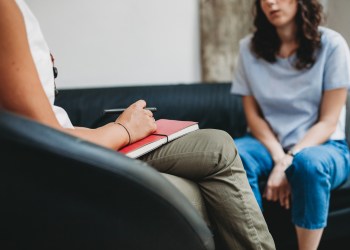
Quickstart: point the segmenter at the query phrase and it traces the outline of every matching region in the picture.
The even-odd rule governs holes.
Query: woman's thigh
[[[250,172],[247,174],[253,174],[259,177],[261,176],[266,177],[268,176],[273,167],[273,161],[271,156],[269,152],[265,146],[258,140],[248,133],[247,135],[235,139],[236,146],[239,154],[241,158],[245,169]]]
[[[338,141],[330,140],[321,145],[310,147],[304,149],[293,158],[293,163],[286,171],[288,178],[291,182],[303,182],[310,183],[310,181],[317,181],[323,178],[327,180],[327,185],[330,189],[334,189],[343,183],[349,175],[350,167],[350,156],[348,147],[345,141]],[[297,178],[300,180],[293,180]]]
[[[172,174],[194,180],[199,180],[218,171],[216,168],[222,167],[230,162],[234,161],[238,154],[235,146],[229,134],[223,131],[214,129],[202,129],[190,133],[173,141],[142,157],[140,159],[146,162],[161,172]],[[218,162],[222,162],[223,164],[218,164]],[[223,163],[225,160],[228,163]]]
[[[341,141],[329,141],[321,145],[310,147],[304,149],[294,157],[292,165],[286,171],[287,178],[292,188],[292,220],[294,224],[300,227],[310,229],[317,229],[326,227],[331,190],[342,184],[349,177],[349,151],[346,143]]]

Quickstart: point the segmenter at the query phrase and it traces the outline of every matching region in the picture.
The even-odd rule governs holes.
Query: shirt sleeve
[[[240,43],[240,47],[239,52],[238,59],[235,71],[234,71],[231,89],[231,93],[233,94],[237,94],[246,96],[251,95],[251,91],[248,85],[248,81],[246,73],[246,70],[244,66],[244,50],[242,47],[242,43]]]
[[[326,59],[324,75],[324,90],[329,90],[338,88],[342,88],[344,87],[349,88],[350,84],[350,58],[349,49],[348,45],[343,37],[339,34],[338,36],[334,37],[332,43],[332,47],[330,48],[330,52]]]

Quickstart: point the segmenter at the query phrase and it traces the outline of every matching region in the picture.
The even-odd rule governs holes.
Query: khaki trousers
[[[211,224],[227,249],[240,249],[244,250],[255,249],[275,249],[274,242],[261,211],[254,196],[247,179],[246,174],[234,143],[229,134],[221,130],[209,129],[202,129],[191,133],[163,146],[156,150],[140,158],[161,172],[170,174],[189,179],[197,183],[201,191],[210,219]]]

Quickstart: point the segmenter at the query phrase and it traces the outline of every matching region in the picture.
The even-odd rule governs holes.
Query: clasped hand
[[[279,201],[280,205],[288,210],[290,208],[291,188],[286,176],[285,171],[291,164],[294,158],[286,153],[281,159],[276,162],[274,167],[272,171],[269,176],[265,190],[263,194],[263,197],[270,201]]]

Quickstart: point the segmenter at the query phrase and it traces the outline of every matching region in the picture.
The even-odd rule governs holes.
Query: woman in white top
[[[152,112],[144,109],[146,102],[142,100],[137,101],[129,107],[118,117],[116,121],[95,129],[76,127],[72,125],[66,112],[59,107],[54,106],[54,85],[53,68],[49,49],[42,35],[37,21],[23,0],[0,0],[0,108],[20,114],[63,132],[73,135],[111,149],[117,150],[126,145],[143,138],[155,130],[156,126]],[[212,220],[212,224],[228,249],[275,249],[274,243],[248,182],[240,159],[229,135],[222,130],[202,130],[193,132],[162,147],[140,158],[162,172],[167,172],[195,180],[200,188]]]

